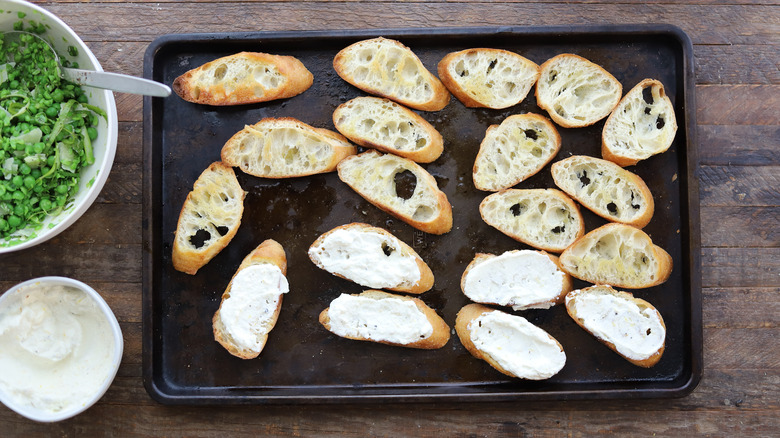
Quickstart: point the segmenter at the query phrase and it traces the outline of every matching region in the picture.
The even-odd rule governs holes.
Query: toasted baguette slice
[[[173,90],[183,99],[190,102],[217,106],[247,104],[292,97],[305,91],[313,84],[313,74],[295,57],[249,52],[242,52],[236,54],[220,58],[202,65],[183,74],[175,79],[172,85]]]
[[[487,254],[477,254],[461,276],[461,289],[468,298],[477,303],[510,306],[515,310],[535,309],[546,309],[562,302],[563,298],[572,288],[571,277],[560,269],[558,258],[543,251],[523,250],[512,250],[499,255]]]
[[[222,161],[231,166],[238,167],[244,172],[255,176],[269,178],[290,178],[329,172],[335,170],[337,164],[344,158],[357,153],[357,148],[338,133],[325,129],[313,127],[293,118],[264,118],[255,124],[244,128],[229,139],[221,150]]]
[[[510,116],[498,125],[490,125],[482,142],[473,167],[473,180],[477,189],[487,191],[496,191],[509,188],[534,175],[553,159],[560,149],[561,139],[553,123],[543,116],[530,113]]]
[[[388,293],[376,290],[368,290],[358,295],[343,294],[331,302],[330,306],[320,313],[319,322],[328,330],[337,335],[348,339],[373,342],[418,349],[437,349],[443,347],[450,339],[450,328],[440,316],[420,299]]]
[[[602,133],[602,157],[621,166],[633,165],[640,161],[665,151],[672,145],[677,129],[677,125],[673,105],[664,90],[663,84],[659,81],[651,79],[644,79],[625,95],[605,123]]]
[[[446,88],[435,76],[428,71],[417,56],[408,47],[397,41],[380,37],[357,42],[341,50],[334,58],[333,65],[338,75],[346,81],[367,93],[389,98],[405,106],[424,111],[439,111],[449,103],[450,95]]]
[[[584,222],[578,206],[564,193],[555,189],[509,189],[488,196],[480,204],[479,210],[482,218],[486,223],[512,238],[535,248],[559,253],[584,234]]]
[[[655,286],[667,281],[672,269],[672,258],[665,250],[654,244],[649,236],[640,229],[623,224],[609,223],[590,232],[575,242],[562,253],[559,259],[561,268],[574,277],[596,284],[606,284],[618,287],[635,289]]]
[[[539,65],[516,53],[504,50],[487,48],[474,48],[448,54],[438,63],[438,75],[448,90],[467,107],[483,107],[495,109],[503,109],[520,103],[527,95],[539,76]]]
[[[607,116],[617,105],[622,95],[622,85],[615,77],[598,65],[582,57],[572,54],[560,54],[550,59],[541,65],[535,93],[538,106],[548,112],[553,121],[563,127],[572,128],[592,125]]]
[[[219,308],[212,318],[213,331],[215,340],[234,356],[244,359],[256,358],[264,348],[269,334],[276,324],[281,308],[283,295],[289,291],[289,286],[285,276],[287,264],[285,251],[279,243],[270,239],[263,242],[244,258],[223,294]]]
[[[176,270],[193,275],[229,244],[237,232],[243,212],[243,203],[246,193],[240,186],[232,168],[220,162],[215,162],[202,172],[194,184],[193,189],[186,198],[180,213],[173,243],[172,256],[173,265]]]
[[[311,260],[320,268],[340,277],[354,282],[366,287],[419,294],[428,290],[433,286],[434,277],[430,268],[411,247],[384,229],[361,223],[352,223],[337,227],[321,235],[310,247],[308,253]]]
[[[646,183],[637,175],[609,161],[582,155],[576,155],[554,163],[551,168],[552,177],[558,187],[591,211],[608,220],[626,224],[641,228],[649,224],[654,212],[654,204],[653,197]]]
[[[607,285],[598,285],[570,292],[565,298],[566,310],[575,322],[611,349],[632,363],[642,367],[651,367],[659,361],[665,349],[666,328],[660,313],[649,303],[626,292],[618,291]]]
[[[560,343],[545,331],[529,322],[525,318],[506,313],[478,304],[468,304],[457,313],[455,326],[456,332],[462,344],[475,357],[485,361],[498,371],[508,376],[531,380],[541,380],[548,379],[558,373],[566,363],[566,356]]]
[[[421,163],[428,163],[437,159],[443,151],[443,139],[440,133],[429,123],[416,113],[388,99],[366,96],[353,99],[339,106],[333,114],[334,125],[339,132],[358,145],[394,154]]]
[[[390,154],[382,154],[374,149],[361,154],[346,158],[337,166],[339,178],[373,205],[422,231],[434,234],[444,234],[452,229],[452,213],[451,206],[446,196],[438,187],[435,179],[424,169],[413,161]],[[399,193],[396,179],[396,175],[410,177],[414,177],[414,188],[412,194]]]

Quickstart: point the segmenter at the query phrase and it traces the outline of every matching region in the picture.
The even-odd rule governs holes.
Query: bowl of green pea
[[[54,56],[42,41],[32,38],[21,41],[5,41],[5,32],[22,31],[36,34],[49,42],[65,66],[102,71],[99,61],[78,35],[64,22],[46,9],[23,0],[0,0],[0,105],[0,253],[25,249],[46,241],[69,227],[85,213],[97,198],[109,175],[116,152],[118,127],[115,100],[111,91],[76,85],[58,77]]]

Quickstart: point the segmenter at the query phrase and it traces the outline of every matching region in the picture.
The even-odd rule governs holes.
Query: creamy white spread
[[[371,231],[361,230],[336,229],[325,236],[318,246],[313,246],[309,251],[310,256],[324,269],[332,273],[340,275],[363,286],[374,288],[390,288],[406,285],[414,285],[422,278],[415,257],[411,255],[405,255],[401,253],[402,243],[395,238]]]
[[[0,387],[17,405],[49,413],[57,413],[82,407],[92,399],[108,379],[113,377],[112,357],[116,347],[110,324],[96,302],[85,292],[75,288],[60,285],[48,286],[36,284],[16,290],[0,310]]]
[[[641,309],[633,301],[608,294],[584,293],[572,293],[573,299],[567,298],[568,305],[573,305],[573,311],[591,333],[598,338],[614,344],[617,351],[624,356],[633,360],[644,360],[653,355],[664,344],[665,336],[665,330],[656,312],[649,308]]]
[[[464,294],[476,302],[512,306],[515,311],[530,308],[548,308],[552,306],[551,301],[561,294],[565,275],[548,256],[532,250],[522,250],[518,251],[510,251],[477,263],[469,271],[464,282]]]
[[[565,354],[554,340],[543,330],[529,322],[525,318],[497,311],[492,311],[481,315],[470,323],[468,327],[472,341],[477,348],[488,355],[504,369],[518,377],[533,380],[540,380],[550,378],[562,369],[566,360]]]
[[[423,312],[419,310],[413,302],[394,298],[373,299],[365,297],[343,294],[331,302],[328,312],[330,320],[330,331],[342,337],[360,338],[402,344],[409,344],[425,339],[433,334],[433,327]]]
[[[270,324],[277,308],[281,295],[289,291],[289,286],[286,278],[278,266],[268,263],[263,263],[250,266],[239,271],[232,280],[228,298],[223,301],[220,308],[220,318],[228,335],[239,348],[259,352],[264,346],[264,337],[271,329]]]

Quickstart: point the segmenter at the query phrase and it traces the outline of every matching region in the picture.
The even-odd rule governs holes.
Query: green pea
[[[32,169],[26,163],[22,163],[19,167],[19,172],[23,175],[29,175]]]
[[[13,228],[16,228],[20,226],[22,222],[21,218],[15,215],[10,215],[7,220],[8,224]]]
[[[4,219],[0,218],[0,231],[4,231],[8,229],[9,227],[8,222]]]
[[[96,140],[98,136],[98,132],[96,128],[90,126],[90,127],[87,128],[87,133],[89,137],[92,141]]]
[[[11,180],[13,184],[17,187],[21,187],[23,184],[23,180],[22,176],[18,175],[15,175]]]
[[[24,177],[24,186],[28,188],[32,188],[35,184],[36,178],[30,175],[28,175]]]
[[[39,204],[42,209],[46,211],[50,210],[52,208],[52,204],[50,200],[46,198],[44,198],[40,200]]]
[[[45,111],[46,115],[51,118],[56,118],[59,112],[59,105],[54,106],[54,105],[48,107]]]
[[[62,194],[66,194],[68,191],[68,186],[64,185],[65,184],[61,184],[56,187],[56,189],[57,193]]]

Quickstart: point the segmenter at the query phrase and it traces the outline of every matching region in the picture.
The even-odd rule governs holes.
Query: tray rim
[[[143,77],[154,80],[153,62],[157,53],[170,44],[186,42],[197,43],[234,41],[243,42],[266,40],[277,41],[322,38],[371,38],[381,36],[392,38],[440,37],[469,35],[479,37],[508,35],[564,36],[573,34],[591,36],[606,34],[634,37],[649,34],[671,37],[680,45],[682,56],[683,111],[685,115],[686,151],[680,157],[688,178],[680,178],[681,192],[688,195],[681,203],[685,215],[680,222],[686,225],[687,243],[690,252],[686,270],[683,274],[683,285],[689,287],[690,318],[685,322],[684,333],[691,345],[690,356],[690,374],[678,385],[665,384],[652,388],[620,388],[540,391],[526,390],[511,392],[492,391],[470,392],[424,393],[424,389],[443,385],[410,385],[416,392],[404,393],[359,393],[360,390],[339,391],[340,386],[311,385],[312,388],[336,388],[341,394],[255,395],[226,396],[201,393],[182,395],[167,392],[155,381],[153,352],[155,333],[153,324],[152,291],[154,264],[152,237],[157,219],[150,214],[154,205],[152,180],[154,176],[152,147],[153,137],[152,115],[153,97],[143,97],[143,202],[142,231],[143,235],[142,280],[142,369],[144,387],[153,400],[166,405],[307,404],[325,404],[367,402],[402,402],[406,403],[444,401],[452,402],[539,401],[681,398],[689,395],[700,383],[703,373],[703,345],[701,279],[701,247],[699,189],[699,155],[695,116],[696,110],[693,46],[690,37],[679,27],[669,24],[642,24],[550,26],[479,26],[422,28],[418,27],[287,31],[221,32],[167,34],[158,37],[149,44],[143,58]],[[398,390],[396,386],[380,385],[376,387]],[[467,388],[473,385],[460,385],[454,388]]]

